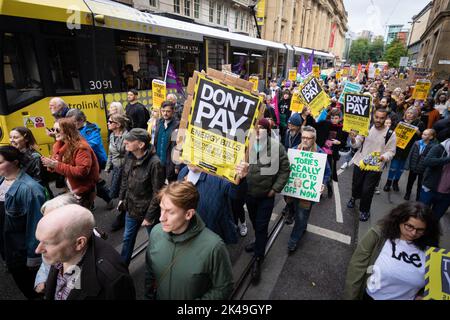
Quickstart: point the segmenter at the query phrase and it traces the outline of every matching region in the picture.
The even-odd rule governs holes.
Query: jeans
[[[422,174],[418,174],[412,171],[410,171],[408,177],[407,185],[406,190],[406,194],[410,195],[411,194],[412,188],[416,179],[417,178],[418,178],[417,185],[416,197],[416,201],[418,201],[419,200],[422,187],[422,182],[423,176]]]
[[[112,200],[109,194],[111,193],[106,185],[106,181],[102,179],[100,179],[98,183],[97,181],[96,188],[97,192],[97,196],[104,200],[107,204],[108,203]]]
[[[438,221],[446,212],[450,205],[450,194],[446,194],[433,191],[429,191],[427,192],[422,188],[420,196],[420,201],[426,205],[430,206],[433,214]]]
[[[360,168],[355,165],[353,174],[352,185],[352,197],[355,199],[360,199],[360,212],[370,212],[371,204],[375,189],[375,188],[379,182],[382,172],[360,170]]]
[[[109,197],[112,199],[118,198],[120,190],[121,180],[122,178],[123,166],[119,167],[115,166],[113,166],[111,173],[111,182],[109,192]]]
[[[267,243],[268,237],[268,228],[270,220],[274,206],[274,197],[258,197],[258,198],[247,195],[246,199],[246,203],[249,214],[249,216],[255,231],[255,239],[254,256],[257,257],[263,258],[265,254],[265,248]]]
[[[310,204],[305,206],[301,206],[300,201],[295,201],[295,223],[292,231],[290,237],[288,244],[288,248],[293,249],[296,247],[299,241],[302,237],[307,228],[307,225],[312,205]]]
[[[143,220],[134,218],[130,216],[127,211],[125,218],[125,226],[123,240],[123,244],[121,252],[121,256],[127,265],[129,265],[131,261],[131,257],[134,249],[136,239],[138,232]],[[151,229],[153,225],[146,228],[149,235],[151,230]]]
[[[399,180],[404,170],[404,165],[405,167],[406,160],[393,159],[390,166],[388,176],[388,180]]]

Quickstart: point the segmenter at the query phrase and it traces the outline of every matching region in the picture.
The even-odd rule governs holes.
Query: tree
[[[385,54],[383,60],[387,61],[388,62],[390,67],[394,67],[397,68],[399,67],[400,57],[405,56],[407,56],[408,52],[407,48],[405,46],[399,39],[395,39],[394,41],[387,46]]]
[[[369,49],[370,45],[368,39],[362,38],[361,38],[352,42],[352,43],[349,54],[349,60],[353,63],[357,64],[358,63],[364,63],[368,61],[369,57]]]
[[[369,50],[370,61],[379,61],[382,59],[384,52],[384,40],[382,36],[378,36],[380,37],[376,37],[370,45]]]

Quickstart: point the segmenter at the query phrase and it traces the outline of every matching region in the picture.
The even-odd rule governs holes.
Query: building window
[[[191,0],[185,0],[184,3],[184,12],[185,16],[190,16],[191,14]]]
[[[245,20],[245,31],[249,32],[248,31],[248,23],[249,25],[248,15]]]
[[[239,14],[241,13],[238,11],[236,11],[235,18],[235,24],[234,29],[237,30],[238,28]]]
[[[156,0],[149,0],[149,5],[152,7],[157,7],[157,5]]]
[[[244,13],[241,13],[240,16],[240,30],[244,30],[244,22],[245,16],[244,18]]]
[[[229,8],[225,6],[224,9],[224,25],[227,26],[228,24],[228,18]]]
[[[215,2],[211,0],[209,2],[209,22],[213,23],[214,21],[214,8]]]
[[[200,13],[200,0],[194,0],[194,18],[199,19]]]
[[[223,5],[218,3],[217,6],[217,24],[221,24],[221,20],[222,12]]]
[[[180,13],[180,0],[174,0],[174,13]]]

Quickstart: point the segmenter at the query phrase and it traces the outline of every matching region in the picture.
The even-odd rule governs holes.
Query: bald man
[[[37,226],[36,237],[40,242],[36,250],[37,253],[41,254],[45,262],[52,265],[45,287],[45,299],[50,300],[76,300],[95,299],[104,300],[127,299],[135,299],[135,290],[133,282],[126,266],[115,249],[103,240],[92,235],[95,222],[94,217],[90,211],[76,204],[71,204],[53,210],[42,218]]]

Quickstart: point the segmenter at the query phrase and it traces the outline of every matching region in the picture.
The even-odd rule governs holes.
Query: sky
[[[374,32],[375,35],[381,35],[385,37],[387,30],[385,25],[396,24],[403,24],[405,28],[410,28],[412,25],[407,23],[412,21],[412,17],[420,12],[431,0],[344,0],[345,9],[348,13],[348,23],[349,31],[357,33],[363,30],[368,30]]]

